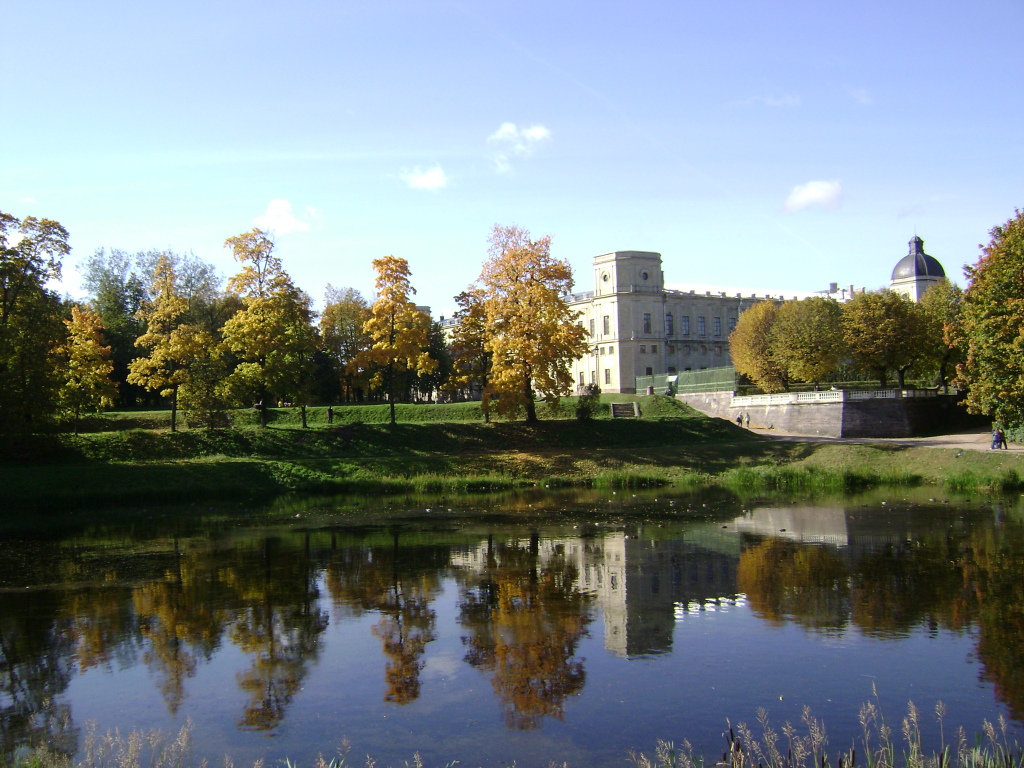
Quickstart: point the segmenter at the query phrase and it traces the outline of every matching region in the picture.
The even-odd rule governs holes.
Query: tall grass
[[[921,713],[911,701],[898,733],[886,723],[876,697],[863,705],[859,711],[860,743],[829,753],[826,726],[805,707],[798,727],[787,722],[776,730],[764,709],[758,709],[756,726],[727,723],[726,744],[720,760],[707,760],[685,739],[678,748],[672,742],[659,740],[653,755],[631,752],[629,762],[636,768],[840,768],[856,768],[858,761],[867,768],[1024,768],[1024,753],[1020,744],[1008,736],[1008,724],[1002,716],[996,723],[984,720],[981,733],[971,741],[962,726],[953,730],[947,742],[944,720],[946,709],[940,701],[933,710],[940,738],[937,749],[926,749],[922,733]],[[46,746],[20,752],[13,758],[0,757],[0,768],[206,768],[207,760],[195,757],[191,734],[191,721],[170,739],[159,731],[134,730],[123,736],[116,731],[99,734],[94,723],[88,724],[80,762]],[[346,768],[349,744],[343,742],[335,757],[326,760],[321,752],[308,768]],[[424,767],[418,752],[405,766]],[[277,762],[287,768],[302,768],[287,757]],[[224,757],[224,768],[233,768],[231,757]],[[367,756],[366,766],[375,766],[377,762]],[[265,762],[258,760],[253,768],[263,768]],[[444,768],[451,768],[458,761],[450,761]]]
[[[805,492],[832,492],[855,491],[877,486],[914,486],[923,482],[923,478],[916,473],[896,470],[886,473],[853,470],[849,468],[833,469],[814,467],[759,466],[755,467],[740,467],[728,470],[718,478],[718,485],[737,490],[775,490]]]
[[[1004,492],[1017,491],[1024,489],[1024,480],[1015,469],[1009,468],[995,474],[966,470],[943,476],[943,484],[950,490],[956,492],[975,491],[979,489],[985,489],[996,490]]]

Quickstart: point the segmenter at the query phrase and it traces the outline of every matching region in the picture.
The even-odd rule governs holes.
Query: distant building
[[[903,294],[915,302],[919,301],[922,295],[933,285],[946,277],[943,267],[936,259],[924,252],[922,239],[916,235],[909,241],[909,253],[898,262],[893,271],[890,287],[893,291]]]

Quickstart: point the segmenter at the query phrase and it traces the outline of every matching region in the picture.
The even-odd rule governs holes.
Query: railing
[[[732,396],[731,407],[744,407],[765,405],[804,404],[879,399],[888,399],[922,397],[934,397],[939,393],[935,390],[917,389],[900,390],[895,388],[886,390],[832,390],[805,392],[783,393],[747,396]]]

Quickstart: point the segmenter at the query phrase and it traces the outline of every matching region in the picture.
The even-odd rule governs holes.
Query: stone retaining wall
[[[734,421],[739,416],[749,416],[750,427],[769,428],[795,434],[840,437],[909,437],[953,431],[987,423],[984,418],[968,416],[952,395],[923,398],[902,398],[735,407],[731,406],[732,392],[677,394],[677,399],[706,414]]]

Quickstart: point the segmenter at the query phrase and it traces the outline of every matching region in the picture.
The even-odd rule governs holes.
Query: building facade
[[[757,302],[778,297],[672,290],[665,287],[661,254],[653,252],[618,251],[596,256],[593,262],[594,290],[572,295],[571,308],[580,313],[579,322],[590,335],[591,347],[586,356],[576,361],[573,368],[577,387],[594,382],[606,393],[635,393],[635,377],[731,365],[728,338],[742,312]]]
[[[943,268],[937,259],[925,253],[923,247],[923,240],[916,235],[909,242],[909,253],[898,262],[893,271],[890,285],[890,289],[906,296],[916,303],[922,296],[928,289],[946,276]]]

